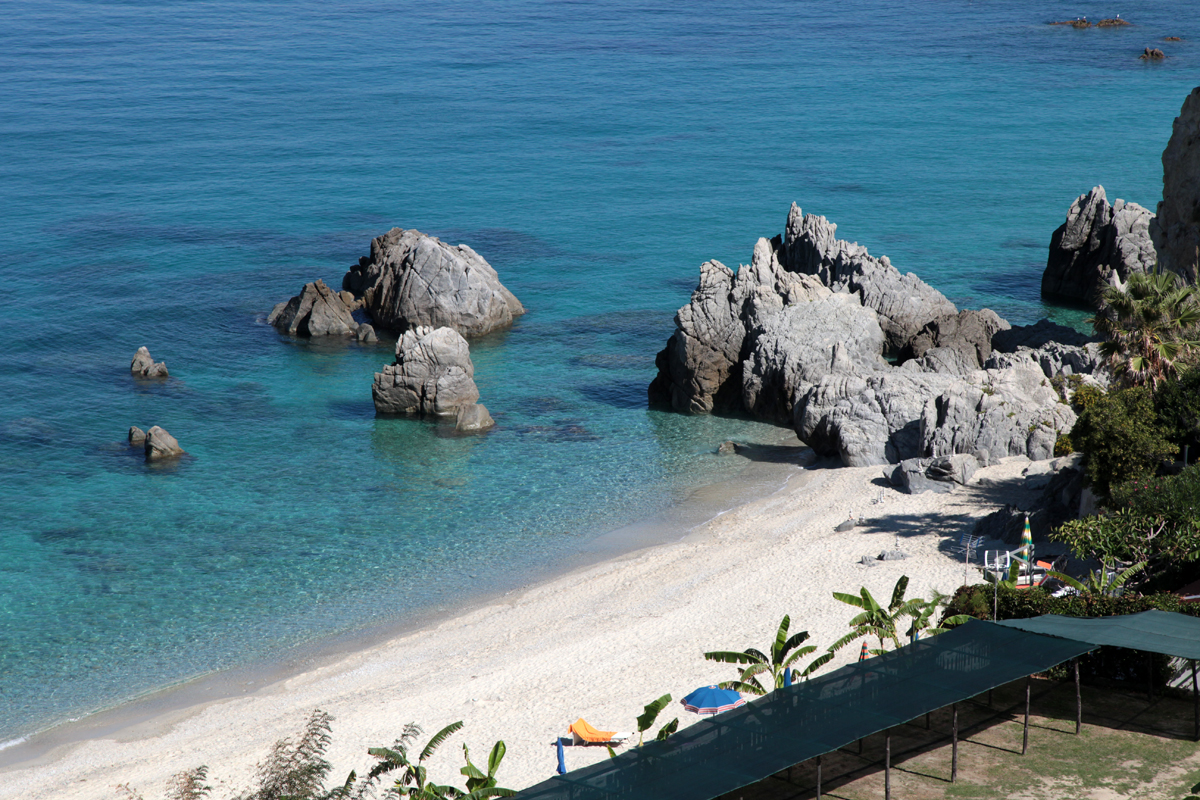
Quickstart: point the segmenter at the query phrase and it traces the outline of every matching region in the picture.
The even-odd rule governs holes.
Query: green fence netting
[[[1095,618],[1080,618],[1055,615],[1044,615],[1032,618],[1007,620],[994,623],[1001,626],[1093,644],[1119,647],[1190,659],[1200,660],[1200,618],[1177,613],[1150,610],[1134,614]]]
[[[957,629],[768,694],[736,710],[705,719],[660,742],[654,741],[597,764],[556,776],[517,794],[529,800],[601,800],[608,797],[635,800],[707,800],[761,780],[788,767],[993,688],[1049,668],[1094,649],[1094,645],[971,620]]]

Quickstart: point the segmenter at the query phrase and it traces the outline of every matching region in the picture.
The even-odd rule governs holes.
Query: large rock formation
[[[1118,199],[1115,204],[1108,204],[1103,186],[1096,186],[1088,193],[1077,198],[1068,211],[1066,221],[1052,235],[1047,265],[1042,278],[1041,294],[1049,299],[1096,305],[1107,286],[1123,284],[1132,273],[1152,271],[1156,261],[1155,249],[1150,234],[1150,226],[1155,214],[1137,204]]]
[[[372,390],[376,410],[381,413],[456,416],[462,407],[474,405],[479,398],[479,392],[473,380],[473,366],[465,339],[449,327],[433,328],[421,326],[406,331],[397,342],[395,363],[384,367],[382,373],[376,373]]]
[[[1150,231],[1158,252],[1159,263],[1164,268],[1183,276],[1186,281],[1193,284],[1200,282],[1200,87],[1196,87],[1185,100],[1179,116],[1174,121],[1171,137],[1162,155],[1164,188],[1162,201],[1158,204],[1156,219]]]
[[[268,318],[269,323],[280,331],[295,336],[355,335],[359,327],[342,298],[319,279],[314,282],[305,284],[300,294],[275,306]]]
[[[523,305],[500,283],[497,273],[486,261],[467,245],[451,246],[418,231],[395,228],[372,241],[370,254],[347,272],[343,280],[343,288],[362,300],[375,325],[401,333],[417,326],[448,327],[465,336],[479,336],[511,325],[514,317],[524,313]]]
[[[147,348],[143,346],[138,349],[131,362],[131,374],[138,377],[168,377],[169,375],[165,362],[155,362]]]
[[[781,260],[788,270],[816,276],[833,291],[859,293],[863,305],[876,311],[890,351],[898,351],[929,321],[958,313],[956,307],[938,291],[922,281],[913,273],[900,273],[886,257],[876,258],[870,256],[865,247],[835,238],[837,226],[822,216],[805,215],[795,202],[790,208],[782,244],[783,255]]]
[[[895,463],[908,459],[969,454],[986,464],[1009,455],[1050,458],[1058,434],[1071,428],[1075,416],[1048,380],[1052,377],[1099,366],[1086,348],[1055,343],[1045,327],[1011,334],[1005,364],[994,364],[993,339],[1010,331],[1007,323],[989,310],[958,312],[944,297],[912,275],[902,275],[884,259],[874,259],[861,247],[833,239],[834,226],[822,217],[803,216],[793,204],[785,237],[758,240],[751,263],[735,273],[715,261],[703,264],[698,288],[676,317],[677,329],[657,359],[659,373],[649,388],[649,401],[687,413],[733,412],[794,426],[800,438],[821,454],[838,455],[847,466]],[[910,360],[898,367],[883,359],[886,350],[902,350]],[[1019,346],[1043,338],[1040,349]]]

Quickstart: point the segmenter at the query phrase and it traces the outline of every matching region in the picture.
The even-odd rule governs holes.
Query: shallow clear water
[[[736,466],[710,454],[723,438],[769,440],[776,432],[759,424],[646,412],[643,400],[654,362],[703,260],[747,261],[756,237],[780,232],[791,200],[840,224],[839,232],[932,282],[963,307],[990,306],[1014,322],[1081,314],[1044,307],[1037,296],[1046,243],[1074,197],[1100,182],[1115,196],[1153,207],[1161,192],[1161,152],[1180,104],[1200,74],[1200,8],[1194,3],[927,2],[575,3],[47,3],[10,0],[0,21],[0,266],[7,295],[0,330],[0,739],[204,671],[267,657],[298,641],[394,620],[519,580],[569,556],[597,534],[658,512],[694,485],[731,476]],[[530,310],[511,331],[472,345],[479,387],[499,426],[485,437],[455,438],[434,423],[374,418],[368,386],[390,347],[286,340],[262,323],[269,308],[318,276],[334,284],[376,235],[397,224],[474,246]],[[175,467],[149,468],[120,443],[130,425],[167,427],[191,454]],[[126,364],[143,343],[173,371],[165,384],[133,382]],[[1076,31],[1046,21],[1120,11],[1136,28]],[[1170,34],[1167,62],[1148,66],[1135,56]]]

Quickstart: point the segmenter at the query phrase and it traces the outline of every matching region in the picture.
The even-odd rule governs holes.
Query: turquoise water
[[[1152,208],[1161,192],[1160,154],[1182,100],[1200,76],[1200,3],[1063,2],[555,3],[46,3],[9,0],[0,21],[0,266],[6,293],[0,328],[0,741],[197,673],[267,658],[298,642],[394,621],[538,575],[603,532],[659,512],[695,485],[731,476],[736,466],[709,453],[724,438],[769,440],[775,431],[747,421],[684,418],[643,408],[654,360],[704,260],[747,261],[756,237],[780,232],[791,200],[840,224],[839,232],[929,280],[962,306],[990,306],[1016,323],[1076,313],[1044,307],[1037,294],[1047,241],[1074,197],[1094,185]],[[375,418],[370,399],[371,374],[390,359],[389,347],[286,340],[262,323],[269,308],[318,276],[334,284],[376,235],[395,225],[418,228],[480,251],[530,311],[511,331],[472,345],[479,387],[499,426],[485,437],[458,438],[433,423]],[[191,454],[176,466],[149,468],[121,443],[130,424],[165,426]],[[173,372],[161,385],[133,382],[126,365],[143,343]],[[1078,32],[1045,21],[1120,13],[1136,27]],[[1184,37],[1164,64],[1144,65],[1135,55],[1168,34]]]

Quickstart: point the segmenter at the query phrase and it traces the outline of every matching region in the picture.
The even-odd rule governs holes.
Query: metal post
[[[891,750],[890,746],[891,732],[889,728],[885,737],[885,800],[890,800],[890,758]]]
[[[821,800],[822,794],[822,756],[817,756],[817,775],[816,796],[816,800]]]
[[[1194,739],[1200,742],[1200,693],[1197,692],[1197,664],[1195,660],[1191,660],[1192,672],[1192,683],[1194,702]]]
[[[1023,738],[1022,755],[1026,755],[1028,744],[1028,739],[1030,712],[1031,684],[1031,677],[1027,675],[1026,686],[1026,700],[1024,724]]]
[[[1081,731],[1081,718],[1082,714],[1081,707],[1081,700],[1080,679],[1078,658],[1073,659],[1075,690],[1077,703],[1076,728],[1075,732],[1077,736]]]
[[[957,704],[953,704],[952,719],[952,758],[951,781],[952,783],[956,781],[957,771],[958,739],[958,715]]]

